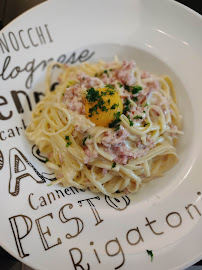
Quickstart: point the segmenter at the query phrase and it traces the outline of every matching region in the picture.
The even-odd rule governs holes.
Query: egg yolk
[[[115,89],[105,88],[100,88],[96,90],[92,88],[95,92],[92,92],[93,96],[90,100],[90,98],[86,98],[85,106],[85,110],[86,116],[89,119],[97,125],[100,126],[108,127],[111,122],[115,119],[115,115],[118,111],[122,113],[123,109],[123,104],[119,95],[116,91]],[[93,100],[93,102],[90,101]]]

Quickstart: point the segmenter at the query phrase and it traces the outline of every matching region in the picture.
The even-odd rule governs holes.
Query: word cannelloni
[[[137,192],[142,184],[162,175],[162,173],[172,167],[178,159],[175,146],[178,134],[182,134],[181,128],[181,117],[176,102],[176,97],[171,79],[167,76],[158,76],[139,69],[134,61],[120,61],[116,58],[113,62],[107,63],[103,61],[93,64],[84,63],[79,66],[70,66],[57,63],[50,64],[47,70],[46,87],[45,96],[36,106],[32,114],[32,120],[26,131],[27,137],[38,146],[41,152],[46,154],[48,159],[47,166],[53,170],[57,179],[54,183],[62,183],[65,187],[72,186],[81,189],[89,188],[92,192],[101,192],[109,196],[119,196]],[[61,69],[53,88],[51,84],[51,79],[56,67]]]

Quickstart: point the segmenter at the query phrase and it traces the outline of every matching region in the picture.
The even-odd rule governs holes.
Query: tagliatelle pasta
[[[48,159],[47,166],[53,170],[57,179],[53,184],[62,183],[65,187],[72,186],[83,189],[88,188],[94,192],[101,192],[110,196],[119,196],[139,191],[141,184],[161,175],[175,164],[178,159],[175,146],[178,134],[181,134],[181,116],[177,107],[175,91],[171,79],[167,76],[158,76],[139,69],[133,61],[120,61],[116,58],[113,62],[107,63],[103,61],[94,64],[86,63],[79,66],[68,66],[57,63],[53,63],[48,67],[46,79],[46,94],[42,101],[38,103],[32,114],[32,120],[26,131],[27,137],[38,146],[41,152],[46,154]],[[51,84],[51,79],[54,72],[54,66],[60,67],[60,72],[57,78],[58,82],[54,84],[55,90]]]

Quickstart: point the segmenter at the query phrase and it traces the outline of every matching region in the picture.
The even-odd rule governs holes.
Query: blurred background
[[[0,0],[0,29],[1,29],[18,16],[27,10],[41,3],[47,1],[45,0]],[[0,270],[32,270],[32,269],[24,265],[18,261],[10,255],[0,247]],[[196,11],[202,15],[202,0],[175,0],[191,8]],[[202,270],[202,260],[190,268],[186,269],[188,270]],[[153,0],[149,0],[147,1],[151,1]],[[202,28],[201,31],[202,33]]]

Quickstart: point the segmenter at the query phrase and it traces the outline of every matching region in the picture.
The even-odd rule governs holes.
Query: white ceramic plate
[[[128,269],[183,269],[202,258],[201,231],[202,221],[202,181],[201,177],[202,153],[202,127],[201,123],[202,111],[201,101],[202,97],[202,75],[202,19],[198,14],[173,1],[151,0],[104,0],[100,1],[88,0],[62,0],[46,2],[27,12],[6,27],[0,34],[0,199],[0,245],[19,260],[37,269]],[[114,55],[118,55],[121,59],[134,59],[140,67],[158,74],[168,74],[173,79],[183,117],[183,129],[185,134],[181,137],[177,147],[180,159],[179,163],[162,177],[147,184],[131,199],[124,197],[118,200],[69,188],[64,190],[61,186],[47,186],[54,177],[46,167],[43,156],[39,153],[36,147],[31,145],[25,136],[24,130],[30,119],[31,110],[42,96],[45,65],[52,59],[75,64],[86,61],[95,61],[101,58],[107,60],[113,59]],[[154,258],[152,262],[145,250],[153,250]]]

